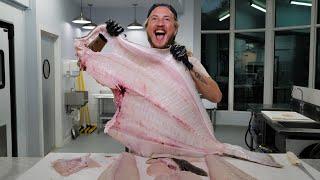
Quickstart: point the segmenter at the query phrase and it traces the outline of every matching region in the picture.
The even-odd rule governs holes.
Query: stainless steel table
[[[103,120],[110,120],[113,116],[114,113],[104,113],[103,110],[103,100],[106,99],[113,99],[114,97],[114,95],[112,94],[92,94],[95,99],[97,99],[97,111],[98,109],[97,116],[97,132],[99,133],[101,128],[103,127]]]

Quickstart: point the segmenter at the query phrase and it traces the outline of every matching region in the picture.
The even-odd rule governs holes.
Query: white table
[[[34,166],[26,172],[19,177],[19,180],[32,179],[40,179],[44,180],[46,179],[51,180],[55,179],[76,180],[97,179],[102,171],[106,168],[108,164],[112,162],[112,158],[106,158],[105,155],[110,155],[117,156],[117,154],[92,153],[90,157],[100,163],[101,167],[97,168],[85,169],[78,172],[67,177],[63,177],[58,174],[51,166],[51,162],[57,159],[63,158],[68,159],[83,156],[87,154],[81,153],[50,153],[40,161]],[[234,165],[252,176],[262,180],[282,180],[286,179],[295,180],[308,180],[309,177],[302,171],[297,167],[290,164],[285,154],[272,154],[276,161],[284,166],[283,168],[275,168],[261,165],[228,157],[224,157],[226,160]],[[317,179],[320,179],[320,172],[316,170],[307,164],[303,162],[304,167]],[[143,158],[139,158],[136,162],[145,162]]]
[[[103,104],[101,107],[101,103],[102,105],[104,99],[113,99],[114,97],[114,95],[112,94],[92,94],[92,96],[96,99],[97,99],[98,102],[97,103],[98,106],[97,107],[98,112],[97,113],[97,131],[99,134],[101,127],[102,129],[102,120],[107,119],[111,119],[113,115],[113,113],[103,113]]]

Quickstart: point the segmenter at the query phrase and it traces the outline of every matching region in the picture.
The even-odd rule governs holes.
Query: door
[[[11,108],[10,103],[11,105],[10,98],[10,76],[9,69],[10,71],[9,64],[9,48],[8,29],[0,27],[0,103],[0,156],[12,156],[12,152],[11,129]]]
[[[41,48],[42,70],[42,89],[43,111],[43,124],[44,146],[44,155],[48,154],[55,146],[55,111],[54,107],[55,103],[55,96],[54,91],[55,91],[54,68],[55,58],[54,54],[55,50],[54,47],[55,39],[49,33],[41,32]]]

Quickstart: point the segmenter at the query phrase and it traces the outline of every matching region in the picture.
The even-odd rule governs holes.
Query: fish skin
[[[202,176],[208,176],[207,172],[206,172],[202,169],[196,166],[195,166],[189,162],[185,160],[181,159],[174,158],[170,158],[179,165],[181,171],[189,171],[195,174]]]
[[[88,36],[75,40],[76,53],[80,60],[81,66],[85,66],[88,73],[99,83],[112,89],[115,96],[115,101],[117,110],[112,120],[108,122],[104,131],[139,155],[149,157],[159,154],[170,154],[178,156],[203,157],[210,154],[226,155],[270,166],[281,167],[278,163],[274,161],[270,155],[251,152],[237,146],[230,145],[220,142],[214,137],[212,125],[208,115],[202,104],[190,74],[181,63],[174,60],[168,49],[157,49],[144,47],[127,41],[120,37],[111,37],[106,33],[105,26],[100,25],[91,32]],[[100,33],[105,36],[108,41],[108,45],[113,47],[113,51],[105,54],[91,51],[87,46]]]

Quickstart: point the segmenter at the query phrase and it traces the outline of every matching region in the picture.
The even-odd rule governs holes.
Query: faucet
[[[302,113],[303,113],[304,102],[303,99],[303,92],[301,88],[297,87],[296,90],[299,90],[301,93],[301,98],[299,104],[299,112]]]

